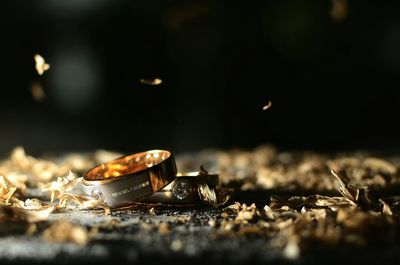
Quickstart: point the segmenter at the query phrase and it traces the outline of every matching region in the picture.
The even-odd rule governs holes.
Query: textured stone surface
[[[358,264],[362,263],[389,264],[400,264],[400,248],[398,244],[385,244],[379,241],[371,242],[363,246],[351,245],[331,247],[317,244],[302,252],[299,257],[293,260],[283,258],[281,251],[271,246],[271,238],[262,233],[239,236],[235,234],[222,236],[217,232],[222,210],[204,206],[184,208],[156,207],[136,207],[128,209],[112,211],[110,216],[105,216],[102,210],[65,210],[51,214],[48,221],[38,223],[34,235],[26,235],[31,226],[22,222],[6,222],[0,224],[0,264],[17,264],[21,263],[38,264],[58,263],[63,264],[132,264],[142,264],[148,262],[163,264],[313,264]],[[282,153],[269,155],[266,148],[260,155],[264,167],[260,168],[254,161],[259,161],[258,157],[250,158],[248,153],[238,151],[232,154],[209,151],[198,154],[188,154],[178,159],[178,165],[185,170],[195,170],[202,164],[212,172],[217,171],[225,165],[225,178],[229,180],[230,175],[236,176],[231,182],[242,181],[235,194],[234,200],[249,205],[254,202],[261,210],[269,201],[271,195],[302,195],[313,194],[338,195],[335,190],[319,187],[318,177],[322,177],[328,180],[327,187],[332,186],[331,179],[324,160],[321,167],[318,155],[297,158],[291,153]],[[89,230],[99,229],[87,245],[81,246],[71,243],[50,243],[43,238],[43,231],[57,220],[65,220],[82,225]],[[303,189],[281,190],[284,182],[304,184]],[[282,172],[282,178],[276,178],[276,183],[269,182],[277,173]],[[263,161],[264,157],[270,157],[272,162]],[[308,183],[315,183],[312,189],[308,188]],[[393,160],[397,169],[399,160]],[[264,172],[274,167],[276,171]],[[400,175],[393,172],[393,179]],[[308,178],[314,181],[305,182]],[[295,158],[300,162],[294,163]],[[223,162],[229,158],[228,162]]]
[[[189,260],[201,263],[202,258],[207,257],[207,262],[213,262],[218,263],[223,260],[234,263],[252,259],[269,260],[275,257],[265,249],[265,241],[261,239],[245,240],[215,239],[212,234],[212,228],[207,224],[210,217],[214,217],[218,214],[218,210],[207,208],[201,209],[187,209],[173,210],[155,209],[156,215],[149,214],[147,210],[127,210],[114,212],[109,216],[105,216],[99,211],[74,211],[55,214],[51,216],[50,222],[61,219],[91,227],[109,222],[110,218],[118,221],[118,227],[103,228],[88,245],[83,247],[70,243],[59,244],[46,242],[40,235],[34,236],[28,236],[24,234],[26,228],[26,224],[12,224],[16,227],[11,230],[5,223],[0,230],[2,234],[0,241],[0,263],[7,262],[49,262],[58,261],[75,263],[79,262],[102,263],[107,261],[114,260],[136,263],[142,260],[155,261]],[[158,229],[159,223],[169,223],[170,230],[169,234],[162,234]],[[186,219],[190,217],[189,221],[181,223],[180,219]],[[46,224],[39,224],[39,229]]]

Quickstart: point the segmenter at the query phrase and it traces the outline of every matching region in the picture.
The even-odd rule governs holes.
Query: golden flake
[[[266,110],[270,108],[271,106],[272,108],[272,103],[270,100],[267,105],[263,106],[263,110]]]
[[[156,86],[154,85],[160,85],[162,82],[162,80],[158,78],[148,79],[150,78],[142,78],[141,80],[140,78],[140,82],[143,84]]]
[[[44,72],[48,70],[49,70],[50,66],[48,63],[46,63],[44,58],[39,54],[35,54],[34,56],[35,64],[36,71],[37,71],[39,75],[43,75]]]

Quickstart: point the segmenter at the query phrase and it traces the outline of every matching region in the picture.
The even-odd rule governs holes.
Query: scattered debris
[[[391,216],[393,215],[393,213],[390,207],[386,202],[381,199],[379,201],[381,202],[383,206],[382,207],[382,214],[388,215]]]
[[[50,213],[52,213],[56,208],[55,206],[51,205],[46,205],[48,206],[44,206],[39,209],[31,210],[13,206],[0,206],[0,221],[5,221],[16,220],[25,221],[29,223],[33,223],[47,220],[49,217]]]
[[[60,195],[59,206],[59,207],[64,208],[70,208],[75,209],[73,208],[84,209],[95,209],[102,208],[104,211],[105,215],[109,215],[111,211],[109,207],[103,202],[98,200],[93,199],[83,196],[71,193],[70,193],[65,192]]]
[[[72,171],[69,171],[68,175],[56,178],[58,179],[46,185],[43,185],[42,191],[47,191],[51,192],[51,202],[52,202],[56,199],[60,199],[62,195],[63,194],[72,190],[76,185],[82,181],[82,178],[77,178],[75,174],[72,173]]]
[[[216,221],[214,220],[209,220],[208,223],[209,226],[212,227],[216,227]]]
[[[80,225],[77,225],[70,222],[61,220],[54,223],[47,229],[43,233],[43,237],[48,241],[54,243],[62,243],[71,242],[83,246],[88,243],[90,239],[89,234],[86,228]]]
[[[162,235],[166,235],[170,233],[170,229],[168,223],[160,223],[158,226],[158,232]]]
[[[181,240],[177,239],[172,242],[170,247],[172,251],[177,252],[181,250],[182,250],[183,246],[183,244]]]
[[[290,239],[283,250],[283,256],[287,258],[288,259],[294,260],[298,258],[300,255],[300,249],[297,237],[294,236],[290,238]]]
[[[396,230],[399,225],[400,199],[398,191],[400,186],[400,159],[393,157],[379,158],[365,152],[331,155],[322,155],[310,152],[280,152],[271,146],[261,146],[251,152],[242,150],[202,152],[186,161],[184,157],[177,157],[181,171],[190,172],[199,164],[207,165],[211,172],[218,172],[222,184],[216,188],[205,181],[200,186],[198,191],[202,200],[210,205],[219,207],[225,204],[231,196],[230,192],[224,193],[224,189],[229,190],[233,188],[249,193],[260,194],[243,203],[236,202],[220,210],[208,207],[205,211],[214,212],[200,220],[191,210],[166,215],[163,208],[151,208],[147,206],[139,210],[139,205],[126,211],[135,215],[139,212],[144,215],[135,223],[123,220],[114,220],[123,210],[119,209],[111,216],[102,216],[103,220],[88,228],[70,223],[66,224],[62,223],[49,227],[43,235],[50,242],[74,242],[80,245],[86,245],[93,236],[106,230],[117,230],[127,226],[133,226],[142,232],[164,235],[163,240],[168,240],[169,248],[175,252],[186,250],[186,242],[176,237],[174,232],[183,229],[196,231],[196,226],[206,225],[211,237],[258,237],[264,239],[286,259],[297,259],[315,244],[334,246],[345,244],[362,245],[372,242],[382,242],[390,238],[397,238]],[[0,162],[0,222],[18,221],[30,225],[24,228],[27,234],[41,234],[44,225],[54,221],[53,211],[67,212],[71,209],[82,209],[103,208],[107,214],[110,210],[104,203],[73,193],[81,180],[74,172],[82,172],[110,157],[119,156],[113,153],[70,154],[59,160],[37,158],[27,155],[23,148],[16,148],[8,158]],[[209,173],[202,167],[199,171],[205,176]],[[31,196],[31,188],[38,192],[37,196]],[[160,215],[164,215],[170,221],[160,220]],[[89,214],[99,214],[98,210]]]

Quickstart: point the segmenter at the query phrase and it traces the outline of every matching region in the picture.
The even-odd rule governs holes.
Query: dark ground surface
[[[223,210],[203,205],[177,208],[154,206],[154,212],[149,211],[151,206],[136,206],[130,209],[113,210],[110,215],[104,215],[103,210],[63,210],[51,214],[49,220],[37,224],[37,232],[32,236],[26,234],[28,224],[21,222],[4,222],[0,224],[0,264],[141,264],[146,263],[169,264],[364,264],[400,264],[400,247],[396,235],[390,239],[369,239],[365,245],[347,244],[339,244],[332,246],[318,243],[301,250],[300,257],[293,259],[285,258],[281,249],[272,246],[271,236],[262,233],[245,235],[220,233],[223,219],[221,214]],[[43,238],[42,231],[56,220],[68,220],[88,228],[99,227],[98,232],[85,247],[72,243],[50,243]],[[315,192],[303,190],[280,191],[276,188],[268,189],[259,185],[251,189],[244,189],[239,186],[231,203],[237,201],[249,205],[254,202],[260,209],[270,202],[269,198],[273,195],[304,195],[315,194]],[[241,164],[237,158],[245,154],[240,152],[225,153],[209,151],[195,156],[195,160],[189,159],[193,154],[178,157],[178,165],[182,168],[188,169],[196,167],[199,162],[206,164],[209,168],[222,167],[223,162],[218,157],[229,156],[232,167],[238,177]],[[288,158],[288,153],[276,153],[267,147],[254,153],[267,155],[273,160],[261,162],[277,170],[277,165]],[[319,160],[306,158],[314,156],[309,154],[297,160],[296,169],[309,162]],[[334,190],[317,192],[330,196],[339,194]],[[168,232],[160,230],[160,223],[168,224]],[[209,220],[215,220],[216,226],[210,225]],[[249,161],[255,160],[257,156],[250,156]],[[210,159],[219,163],[207,164]],[[327,174],[324,167],[322,175]],[[354,156],[362,160],[359,154]],[[400,161],[393,157],[391,161]],[[273,152],[270,157],[267,152]],[[286,168],[286,175],[290,171]],[[244,175],[253,175],[249,172]]]
[[[400,259],[400,246],[381,246],[378,241],[373,246],[363,247],[350,247],[346,246],[337,248],[317,247],[305,253],[297,260],[290,260],[283,258],[279,252],[268,247],[269,241],[265,237],[215,238],[213,230],[207,223],[210,217],[217,218],[219,210],[205,208],[203,209],[156,210],[157,215],[149,215],[148,211],[132,210],[114,212],[110,217],[120,220],[120,228],[103,229],[87,246],[81,247],[72,243],[63,244],[49,243],[45,241],[39,236],[32,237],[25,235],[25,224],[9,224],[1,226],[0,251],[0,258],[1,264],[116,264],[138,264],[147,263],[170,264],[339,264],[397,264]],[[51,219],[67,219],[73,222],[91,226],[109,219],[101,213],[90,211],[56,213]],[[177,223],[171,226],[171,232],[167,235],[160,234],[156,229],[148,228],[142,224],[156,224],[160,222]],[[182,225],[177,222],[177,218],[191,216],[190,221]],[[174,248],[174,242],[181,241],[181,249]]]
[[[56,262],[65,263],[104,264],[117,261],[132,264],[137,264],[144,261],[149,262],[172,263],[172,262],[197,264],[206,263],[210,264],[231,263],[242,263],[252,260],[262,262],[275,260],[279,258],[278,253],[270,252],[266,246],[267,242],[261,238],[245,238],[233,240],[229,238],[214,239],[212,228],[207,224],[210,217],[218,217],[218,210],[207,208],[199,209],[164,210],[156,209],[156,215],[150,215],[147,210],[128,210],[113,212],[111,217],[120,221],[120,228],[103,229],[90,244],[84,247],[80,247],[74,244],[60,244],[48,243],[39,237],[32,237],[24,235],[25,228],[13,224],[15,231],[10,235],[3,236],[0,240],[0,255],[2,263],[22,263],[26,262],[39,264]],[[106,222],[110,218],[100,213],[89,211],[73,212],[55,214],[52,219],[65,219],[85,225],[92,226],[98,223]],[[171,232],[167,235],[160,234],[153,226],[161,222],[171,222]],[[190,220],[182,225],[177,219],[190,216]],[[2,226],[2,233],[10,233],[10,226]],[[179,242],[180,247],[173,247],[174,242]],[[18,235],[18,227],[22,234]]]

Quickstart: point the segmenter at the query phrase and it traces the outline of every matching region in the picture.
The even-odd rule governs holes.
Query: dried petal
[[[85,197],[83,196],[64,192],[66,193],[62,193],[59,197],[60,197],[59,205],[61,208],[66,207],[71,207],[73,208],[77,206],[80,209],[96,209],[100,208],[104,209],[104,211],[106,215],[110,214],[110,209],[104,202]]]
[[[373,170],[384,173],[385,174],[392,175],[390,174],[395,174],[397,171],[396,167],[391,163],[385,160],[371,157],[366,159],[365,160],[362,165]]]
[[[51,201],[52,203],[55,199],[59,199],[60,195],[64,194],[63,193],[71,191],[76,185],[82,181],[82,178],[76,178],[76,176],[70,171],[68,175],[61,177],[57,178],[57,181],[54,181],[46,185],[42,188],[42,191],[50,191],[51,193]]]
[[[142,78],[144,79],[140,79],[140,81],[142,84],[151,85],[158,85],[162,83],[162,80],[158,78],[152,78],[154,79],[146,78]]]
[[[199,187],[199,195],[200,195],[202,200],[206,201],[212,204],[216,204],[217,203],[217,199],[216,195],[215,190],[211,188],[206,184],[200,184]]]
[[[86,245],[89,241],[90,237],[88,232],[86,228],[80,225],[74,224],[70,222],[61,220],[63,221],[58,221],[54,223],[48,228],[43,232],[43,236],[47,241],[57,243],[62,243],[71,242],[82,246]]]
[[[270,101],[269,100],[268,104],[263,107],[263,110],[266,110],[270,108],[271,106],[272,108],[272,102]]]
[[[32,94],[33,99],[38,102],[42,102],[46,99],[46,95],[44,91],[43,87],[40,83],[36,82],[33,82],[30,88],[31,96]]]
[[[49,206],[44,206],[40,208],[37,210],[32,210],[21,208],[9,206],[0,206],[0,216],[4,217],[0,219],[11,220],[21,220],[25,221],[29,223],[33,223],[47,220],[51,212],[52,213],[56,208],[56,207],[52,205],[47,205]]]
[[[350,188],[348,184],[348,180],[346,178],[342,177],[341,177],[332,169],[331,168],[331,172],[333,176],[335,176],[336,179],[338,184],[338,189],[341,194],[346,198],[356,204],[357,200],[358,202],[359,191],[358,189]]]
[[[198,187],[198,191],[200,199],[203,202],[211,205],[215,207],[220,207],[224,205],[229,201],[232,190],[228,189],[222,189],[224,188],[216,189],[210,188],[209,185],[205,184],[199,183]]]
[[[300,255],[300,249],[298,239],[296,236],[291,236],[293,237],[290,237],[287,244],[283,250],[283,256],[288,259],[294,260],[298,258]]]
[[[391,216],[393,215],[393,213],[390,207],[386,202],[381,199],[378,200],[382,203],[383,207],[382,208],[382,214],[388,215]]]
[[[42,75],[45,71],[49,70],[50,66],[50,65],[46,63],[43,57],[39,54],[35,54],[34,56],[35,64],[36,71],[37,71],[39,75]]]

